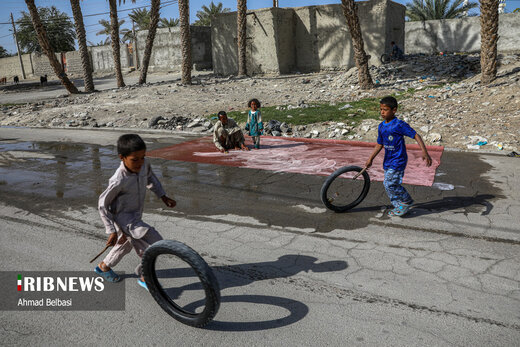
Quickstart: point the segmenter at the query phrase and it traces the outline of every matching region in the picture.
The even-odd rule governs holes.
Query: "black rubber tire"
[[[390,62],[391,60],[390,56],[386,53],[381,55],[380,60],[382,64],[386,64]]]
[[[195,327],[203,327],[213,319],[219,309],[220,303],[220,288],[216,277],[210,267],[198,253],[186,245],[180,242],[172,240],[161,240],[148,247],[143,256],[142,261],[142,269],[144,278],[150,293],[163,310],[177,320],[185,324]],[[155,265],[157,257],[163,254],[171,254],[181,259],[189,265],[197,274],[204,289],[206,299],[204,310],[200,313],[195,314],[184,310],[173,302],[166,294],[160,284],[155,271]]]
[[[358,166],[346,166],[337,170],[328,177],[324,183],[321,189],[321,199],[325,206],[329,209],[335,212],[344,212],[356,206],[363,201],[363,200],[367,195],[370,188],[370,177],[366,171],[362,174],[364,181],[363,189],[358,197],[354,199],[351,203],[344,205],[335,205],[330,202],[327,197],[327,192],[332,183],[337,179],[349,179],[347,178],[339,178],[339,176],[345,173],[353,171],[359,172],[363,169]]]

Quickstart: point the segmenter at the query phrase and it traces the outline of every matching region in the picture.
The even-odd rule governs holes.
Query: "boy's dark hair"
[[[223,116],[227,116],[227,113],[224,111],[219,111],[218,113],[218,117]]]
[[[251,103],[254,102],[256,103],[258,109],[259,107],[260,109],[261,105],[258,99],[254,98],[248,101],[248,107],[251,107]]]
[[[125,157],[129,155],[134,152],[142,150],[146,150],[146,144],[140,136],[136,134],[126,134],[121,136],[120,136],[117,142],[117,150],[119,155]]]
[[[391,45],[394,45],[396,43],[393,41],[391,41]]]
[[[394,97],[388,96],[386,97],[385,97],[380,100],[380,104],[388,106],[392,109],[396,108],[398,107],[398,103],[396,99]]]

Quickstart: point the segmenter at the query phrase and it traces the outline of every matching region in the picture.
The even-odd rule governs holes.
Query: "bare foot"
[[[103,262],[99,263],[98,267],[104,272],[110,271],[111,268],[109,267],[102,261]]]

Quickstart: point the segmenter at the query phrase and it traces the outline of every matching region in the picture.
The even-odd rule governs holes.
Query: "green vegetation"
[[[410,21],[424,21],[429,20],[450,19],[467,17],[469,11],[479,7],[478,3],[472,2],[465,3],[464,0],[414,0],[406,4],[406,15]]]
[[[45,28],[49,42],[54,52],[58,52],[75,51],[75,46],[76,33],[74,26],[67,13],[61,11],[54,6],[49,7],[42,7],[38,8],[39,17]],[[18,28],[17,36],[20,46],[24,53],[42,52],[41,48],[39,44],[37,35],[32,23],[32,19],[29,13],[21,10],[21,18],[17,20]]]
[[[365,119],[379,119],[379,99],[373,98],[358,100],[349,103],[352,107],[344,109],[339,109],[348,103],[339,103],[333,106],[325,103],[316,103],[310,104],[308,108],[299,108],[287,109],[287,105],[281,106],[270,106],[261,108],[263,122],[265,123],[273,119],[293,125],[304,125],[329,121],[344,122],[352,126],[356,126]],[[232,118],[239,123],[245,123],[247,119],[247,111],[229,111],[228,117]]]
[[[224,8],[222,3],[220,1],[216,6],[212,0],[209,6],[203,5],[201,10],[197,11],[196,16],[198,18],[193,25],[200,26],[211,26],[211,19],[215,16],[222,13],[226,13],[230,12],[230,8]]]
[[[333,106],[327,103],[311,103],[308,108],[296,108],[288,109],[288,105],[272,106],[261,108],[263,122],[265,123],[273,119],[293,125],[305,125],[329,121],[346,123],[350,126],[357,126],[365,119],[380,119],[379,108],[379,102],[380,98],[367,98],[356,101],[339,103]],[[228,117],[232,118],[239,123],[245,123],[247,119],[247,110],[241,110],[228,112]],[[418,91],[414,88],[410,88],[403,92],[392,95],[399,101],[409,97]],[[443,84],[427,86],[421,90],[435,89],[442,88]],[[341,109],[347,104],[351,105],[352,107]],[[215,113],[208,118],[216,117]]]
[[[5,48],[1,46],[0,47],[0,58],[7,57],[9,56],[9,54]]]

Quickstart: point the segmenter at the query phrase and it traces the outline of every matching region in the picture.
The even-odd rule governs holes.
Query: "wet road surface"
[[[520,197],[517,159],[500,156],[445,152],[433,187],[406,186],[417,203],[409,215],[401,219],[391,219],[385,214],[390,205],[381,182],[373,182],[367,198],[349,213],[336,214],[326,210],[318,197],[324,177],[150,158],[154,169],[168,194],[179,203],[175,209],[167,209],[154,195],[148,194],[144,220],[155,226],[165,237],[180,240],[200,252],[215,270],[222,288],[223,302],[215,321],[205,330],[192,329],[172,320],[134,282],[134,278],[127,278],[127,307],[125,312],[0,312],[0,320],[10,343],[66,343],[83,337],[85,343],[116,340],[120,344],[135,342],[163,344],[175,340],[175,344],[206,343],[210,345],[234,344],[353,345],[514,345],[520,336],[520,251]],[[96,210],[97,199],[119,164],[113,144],[121,132],[79,130],[13,129],[0,128],[0,206],[2,263],[5,270],[90,270],[88,260],[102,248],[106,236]],[[158,133],[142,134],[150,150],[189,140],[193,137]],[[136,254],[128,254],[116,270],[131,272],[137,263]],[[65,335],[51,320],[68,323],[70,331]]]

